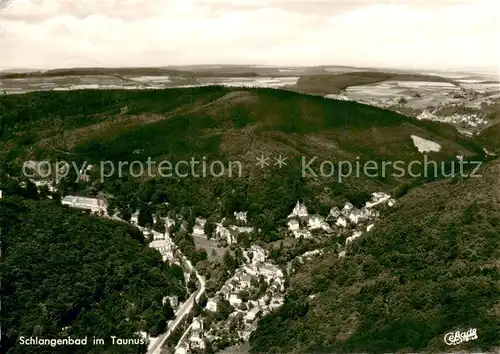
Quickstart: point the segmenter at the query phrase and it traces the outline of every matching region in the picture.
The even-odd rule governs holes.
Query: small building
[[[193,236],[205,238],[207,237],[204,231],[205,223],[206,225],[206,220],[201,218],[197,218],[196,221],[196,222],[193,228]]]
[[[250,311],[249,310],[245,316],[245,321],[248,322],[254,322],[259,314],[261,310],[260,307],[253,307]]]
[[[298,221],[296,219],[292,219],[286,224],[288,225],[288,229],[293,232],[296,231],[298,231],[300,229],[300,225]]]
[[[274,310],[280,307],[284,304],[284,299],[281,297],[280,297],[272,300],[269,306],[272,310]]]
[[[298,239],[302,238],[305,239],[311,238],[312,236],[311,232],[308,230],[298,230],[293,232],[295,238]]]
[[[247,288],[251,286],[251,282],[252,278],[250,275],[243,275],[240,280],[240,283],[241,287],[246,288]]]
[[[242,301],[236,293],[233,293],[229,295],[229,301],[230,305],[234,307],[238,307],[242,302]]]
[[[247,212],[234,212],[234,217],[235,215],[236,221],[237,221],[241,222],[245,224],[247,223]]]
[[[217,311],[217,300],[212,298],[207,301],[206,308],[208,311],[215,312]]]
[[[178,348],[176,348],[175,353],[176,354],[188,354],[190,348],[188,343],[186,342],[184,342],[180,344]]]

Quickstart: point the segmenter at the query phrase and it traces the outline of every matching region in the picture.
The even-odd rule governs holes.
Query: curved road
[[[197,278],[200,284],[200,288],[192,294],[189,298],[176,312],[176,316],[174,320],[168,322],[168,330],[164,333],[157,339],[153,345],[147,352],[147,354],[159,354],[163,345],[170,335],[177,327],[188,313],[192,310],[195,300],[198,301],[205,291],[205,281],[202,276],[198,273],[189,260],[185,256],[181,256],[186,264],[187,264],[190,271],[194,271]]]

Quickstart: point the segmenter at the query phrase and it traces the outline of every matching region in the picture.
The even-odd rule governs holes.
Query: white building
[[[375,206],[386,203],[390,206],[394,205],[395,201],[387,194],[383,192],[376,192],[372,193],[372,200],[366,203],[365,206],[367,208],[372,208]]]
[[[242,302],[242,301],[238,296],[238,294],[234,293],[233,293],[229,295],[229,301],[230,305],[234,307],[238,307]]]
[[[300,225],[298,221],[296,219],[292,219],[286,224],[288,225],[288,229],[293,232],[296,231],[298,231],[300,229]]]
[[[266,258],[266,252],[262,247],[255,245],[251,245],[250,250],[253,254],[252,263],[255,264],[259,263],[260,262],[265,262]]]
[[[305,205],[299,203],[301,202],[297,201],[297,203],[292,212],[288,217],[290,218],[297,217],[307,217],[308,215],[307,209]]]
[[[247,222],[247,212],[234,212],[234,216],[236,217],[236,221],[238,221],[242,222],[246,224]]]
[[[139,212],[137,211],[135,212],[131,215],[130,222],[133,224],[138,225],[138,220]]]
[[[308,239],[306,238],[311,238],[312,236],[311,232],[308,230],[298,230],[293,232],[295,238],[300,239],[298,238]]]
[[[282,306],[284,302],[284,301],[283,297],[279,297],[274,299],[273,299],[270,304],[269,307],[274,310]]]
[[[180,344],[178,348],[176,348],[175,353],[176,354],[188,354],[190,349],[188,343],[184,342],[185,343]]]
[[[260,312],[261,311],[259,307],[253,307],[250,311],[249,310],[245,316],[245,321],[247,322],[251,322],[255,321],[255,320]]]
[[[308,221],[308,225],[310,230],[314,230],[321,229],[328,232],[331,231],[329,224],[328,224],[322,216],[318,215],[314,215],[310,217]]]
[[[206,238],[207,237],[205,234],[204,229],[206,222],[206,220],[201,218],[197,218],[196,221],[196,222],[193,228],[193,236]]]
[[[251,282],[252,278],[250,275],[243,275],[240,280],[240,284],[242,288],[247,288],[251,286]]]
[[[279,267],[275,265],[270,263],[267,263],[260,266],[259,269],[260,274],[264,275],[265,278],[270,279],[277,278],[281,278],[283,277],[283,273]]]
[[[217,311],[217,300],[212,298],[207,301],[206,308],[208,311],[215,312]]]
[[[343,217],[341,216],[337,219],[336,224],[337,226],[342,227],[346,227],[347,225],[347,220]]]
[[[86,210],[89,210],[93,213],[98,213],[100,212],[106,214],[107,212],[107,204],[105,201],[95,198],[90,198],[75,196],[65,196],[61,201],[62,205],[67,205],[74,208]]]
[[[224,227],[222,223],[222,222],[216,224],[215,235],[219,238],[226,239],[228,245],[235,243],[236,243],[236,241],[230,230]]]

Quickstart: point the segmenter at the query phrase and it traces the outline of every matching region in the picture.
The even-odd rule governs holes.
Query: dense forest
[[[306,202],[312,213],[325,213],[333,206],[350,201],[362,206],[373,191],[381,190],[395,192],[419,184],[412,176],[392,177],[390,169],[373,177],[362,174],[339,182],[338,177],[343,170],[334,170],[330,177],[303,176],[302,158],[318,157],[313,169],[318,172],[321,161],[376,162],[380,167],[383,160],[422,161],[422,156],[411,142],[410,135],[414,133],[441,143],[443,149],[429,157],[437,161],[455,161],[457,152],[470,157],[484,155],[482,147],[472,140],[463,137],[451,126],[432,122],[420,121],[389,111],[352,102],[339,101],[279,90],[212,87],[146,91],[84,90],[68,92],[41,92],[0,97],[0,106],[3,112],[0,122],[0,160],[4,169],[12,176],[19,176],[24,161],[45,159],[70,161],[81,167],[84,162],[95,165],[89,183],[74,183],[75,174],[60,186],[62,195],[74,193],[92,196],[101,193],[113,197],[111,202],[125,218],[147,203],[153,209],[166,201],[186,214],[221,218],[243,210],[265,230],[273,229],[284,220],[297,199]],[[192,157],[197,160],[220,161],[227,167],[230,161],[242,162],[242,175],[237,176],[172,178],[143,176],[143,178],[132,177],[128,169],[119,177],[115,175],[100,182],[101,161],[138,161],[144,163],[149,157],[154,161],[190,161]],[[261,169],[256,166],[256,158],[261,155],[269,156],[271,168]],[[287,165],[281,169],[271,165],[279,154],[287,157]]]
[[[157,335],[165,330],[167,321],[173,317],[173,311],[168,302],[163,305],[164,296],[175,295],[181,299],[186,296],[182,267],[166,265],[157,251],[147,247],[141,232],[125,223],[102,219],[58,205],[50,199],[36,200],[36,195],[25,191],[23,195],[3,197],[0,201],[0,221],[2,237],[2,262],[0,266],[2,277],[1,297],[2,301],[2,351],[6,353],[47,353],[47,347],[23,346],[18,343],[18,337],[64,338],[70,336],[77,339],[88,335],[89,343],[93,336],[106,339],[106,345],[97,347],[91,345],[79,347],[57,347],[57,353],[140,353],[145,351],[146,346],[110,346],[110,335],[122,338],[140,338],[137,331],[145,331],[152,335]]]
[[[275,313],[262,319],[257,330],[251,337],[252,351],[281,353],[326,352],[443,352],[450,349],[443,343],[443,336],[450,332],[477,329],[478,339],[452,348],[459,351],[483,351],[495,352],[500,347],[500,275],[498,261],[500,257],[500,205],[498,173],[500,165],[496,160],[482,170],[483,177],[434,182],[413,190],[399,200],[395,209],[376,224],[375,228],[358,239],[348,249],[347,257],[339,259],[336,253],[326,254],[301,268],[290,280],[290,288],[284,306]]]

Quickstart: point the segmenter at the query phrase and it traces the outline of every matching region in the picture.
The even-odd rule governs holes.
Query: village
[[[247,217],[247,212],[235,212],[233,217],[216,223],[211,234],[207,235],[205,227],[207,220],[197,216],[191,235],[198,243],[216,248],[238,250],[243,254],[243,261],[227,278],[220,288],[208,297],[205,285],[205,278],[174,242],[173,227],[177,222],[182,230],[186,231],[186,222],[175,218],[154,216],[158,220],[162,220],[164,227],[160,230],[139,225],[139,212],[135,211],[131,216],[130,223],[141,230],[149,247],[156,249],[161,254],[163,261],[180,266],[183,270],[189,297],[182,303],[174,296],[165,296],[163,302],[168,301],[175,312],[175,319],[168,323],[168,330],[159,337],[151,337],[144,331],[137,334],[148,340],[148,354],[159,353],[171,334],[176,330],[183,329],[183,333],[173,349],[178,354],[206,351],[207,347],[220,349],[249,340],[251,333],[256,330],[259,319],[268,314],[279,309],[284,303],[286,294],[286,277],[304,262],[325,253],[324,249],[315,249],[307,251],[288,263],[286,269],[282,269],[270,259],[266,244],[257,244],[253,243],[246,247],[238,242],[240,235],[253,233],[254,229]],[[350,243],[373,229],[376,221],[380,214],[379,207],[393,206],[396,201],[387,194],[382,192],[375,192],[361,209],[348,202],[342,208],[333,207],[326,216],[308,213],[306,205],[298,201],[287,218],[286,228],[280,231],[284,237],[299,240],[321,239],[342,236],[346,239],[343,245],[339,244],[336,252],[339,258],[347,256]],[[66,195],[61,200],[61,204],[69,207],[87,211],[98,216],[121,220],[117,215],[110,216],[108,205],[105,199]],[[53,182],[31,180],[39,188],[47,188],[51,191],[58,191]],[[195,281],[196,289],[189,289],[188,283]],[[201,305],[202,311],[193,311]]]

